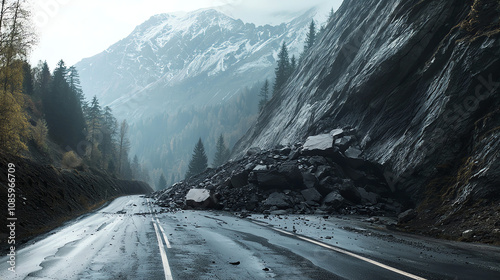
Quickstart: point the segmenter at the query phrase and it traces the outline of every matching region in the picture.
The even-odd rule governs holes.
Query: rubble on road
[[[201,174],[175,184],[169,188],[152,194],[159,205],[170,208],[191,209],[218,209],[235,212],[244,211],[259,213],[310,214],[324,214],[328,213],[397,216],[404,208],[388,185],[382,171],[382,166],[364,159],[362,150],[355,139],[358,139],[355,129],[336,129],[329,133],[308,137],[304,144],[297,144],[265,151],[258,148],[251,148],[242,159],[229,162],[215,169],[209,169]]]

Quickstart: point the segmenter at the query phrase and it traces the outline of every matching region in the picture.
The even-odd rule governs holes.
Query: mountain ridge
[[[232,96],[243,87],[264,79],[272,75],[277,52],[282,41],[287,41],[292,53],[298,54],[301,50],[306,31],[306,27],[315,11],[311,10],[291,22],[275,26],[256,26],[230,17],[214,9],[203,9],[187,14],[181,17],[167,14],[156,15],[137,27],[130,35],[116,43],[101,54],[83,60],[76,65],[80,73],[84,91],[99,98],[103,104],[110,105],[117,115],[133,119],[142,118],[141,111],[159,111],[149,109],[149,105],[154,107],[159,100],[169,111],[182,107],[182,101],[190,105],[203,104],[214,99],[213,104],[224,100],[214,95],[225,85],[224,96]],[[134,106],[148,107],[148,110],[133,110],[129,110]],[[191,98],[181,98],[188,91]],[[146,99],[152,99],[156,102],[143,103]],[[174,100],[180,98],[178,103],[168,104]],[[200,94],[203,89],[208,93]]]

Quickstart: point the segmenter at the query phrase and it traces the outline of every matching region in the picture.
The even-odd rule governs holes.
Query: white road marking
[[[333,246],[302,236],[293,233],[277,228],[271,226],[272,229],[281,233],[296,237],[303,240],[323,247],[332,250],[358,259],[388,270],[415,280],[426,280],[426,279],[404,271],[398,269],[384,264],[370,259],[356,254],[340,248]],[[262,223],[251,221],[259,225],[263,225]]]
[[[170,249],[171,247],[171,246],[165,232],[158,219],[159,218],[156,218],[157,222],[158,225],[163,236],[164,240],[166,244],[166,247]]]
[[[161,240],[161,237],[156,224],[153,220],[153,223],[155,230],[158,242],[158,244],[160,251],[162,261],[164,269],[165,277],[166,280],[173,280],[172,275],[169,264],[165,249]]]
[[[167,248],[171,248],[169,242],[163,229],[159,223],[159,221],[157,217],[158,226],[154,219],[152,217],[152,222],[154,227],[157,238],[159,248],[164,270],[166,280],[173,280],[172,274],[171,271],[166,253],[166,251],[163,245],[162,238],[159,231],[158,232],[158,227],[160,227],[160,229],[163,235],[163,237],[167,246]],[[152,210],[150,204],[150,200],[148,199],[147,198],[148,205],[150,209],[149,209],[152,215]]]

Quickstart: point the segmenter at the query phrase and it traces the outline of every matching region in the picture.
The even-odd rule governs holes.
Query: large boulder
[[[275,193],[270,194],[268,198],[263,202],[263,204],[270,207],[274,206],[278,208],[285,209],[290,207],[291,206],[289,197],[283,193],[277,192],[273,192]]]
[[[295,162],[286,162],[279,166],[278,168],[278,172],[286,178],[291,185],[298,186],[303,186],[302,181],[302,175]]]
[[[186,195],[185,198],[185,204],[187,207],[196,208],[215,208],[217,204],[216,201],[215,197],[211,195],[210,191],[206,189],[190,189]]]
[[[322,135],[311,136],[307,138],[303,146],[302,150],[302,154],[306,156],[316,156],[314,155],[329,156],[335,152],[335,148],[333,144],[334,138],[329,134],[320,134]]]
[[[380,196],[375,193],[366,191],[364,188],[357,188],[361,198],[362,202],[367,203],[376,204],[379,198],[379,197]]]
[[[314,188],[310,188],[308,189],[302,190],[301,193],[304,198],[306,202],[318,202],[322,199],[322,195],[315,189]]]
[[[285,162],[278,167],[274,167],[268,170],[264,168],[258,170],[254,168],[254,177],[250,179],[255,181],[261,189],[274,189],[281,190],[304,186],[303,181],[302,175],[295,162]]]
[[[327,195],[323,201],[323,205],[329,207],[333,209],[337,209],[341,207],[345,202],[345,198],[337,191],[333,191]]]
[[[315,188],[317,187],[319,182],[315,175],[307,171],[302,173],[302,179],[303,185],[307,188]]]

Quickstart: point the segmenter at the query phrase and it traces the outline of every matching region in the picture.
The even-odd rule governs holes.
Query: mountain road
[[[4,254],[0,260],[0,279],[500,279],[500,248],[493,246],[453,242],[426,238],[390,231],[357,218],[326,216],[282,215],[252,215],[245,217],[223,212],[201,211],[168,211],[155,205],[152,200],[142,196],[119,197],[100,209],[67,223],[60,227],[21,246],[16,253],[15,272],[9,271],[8,257]]]

